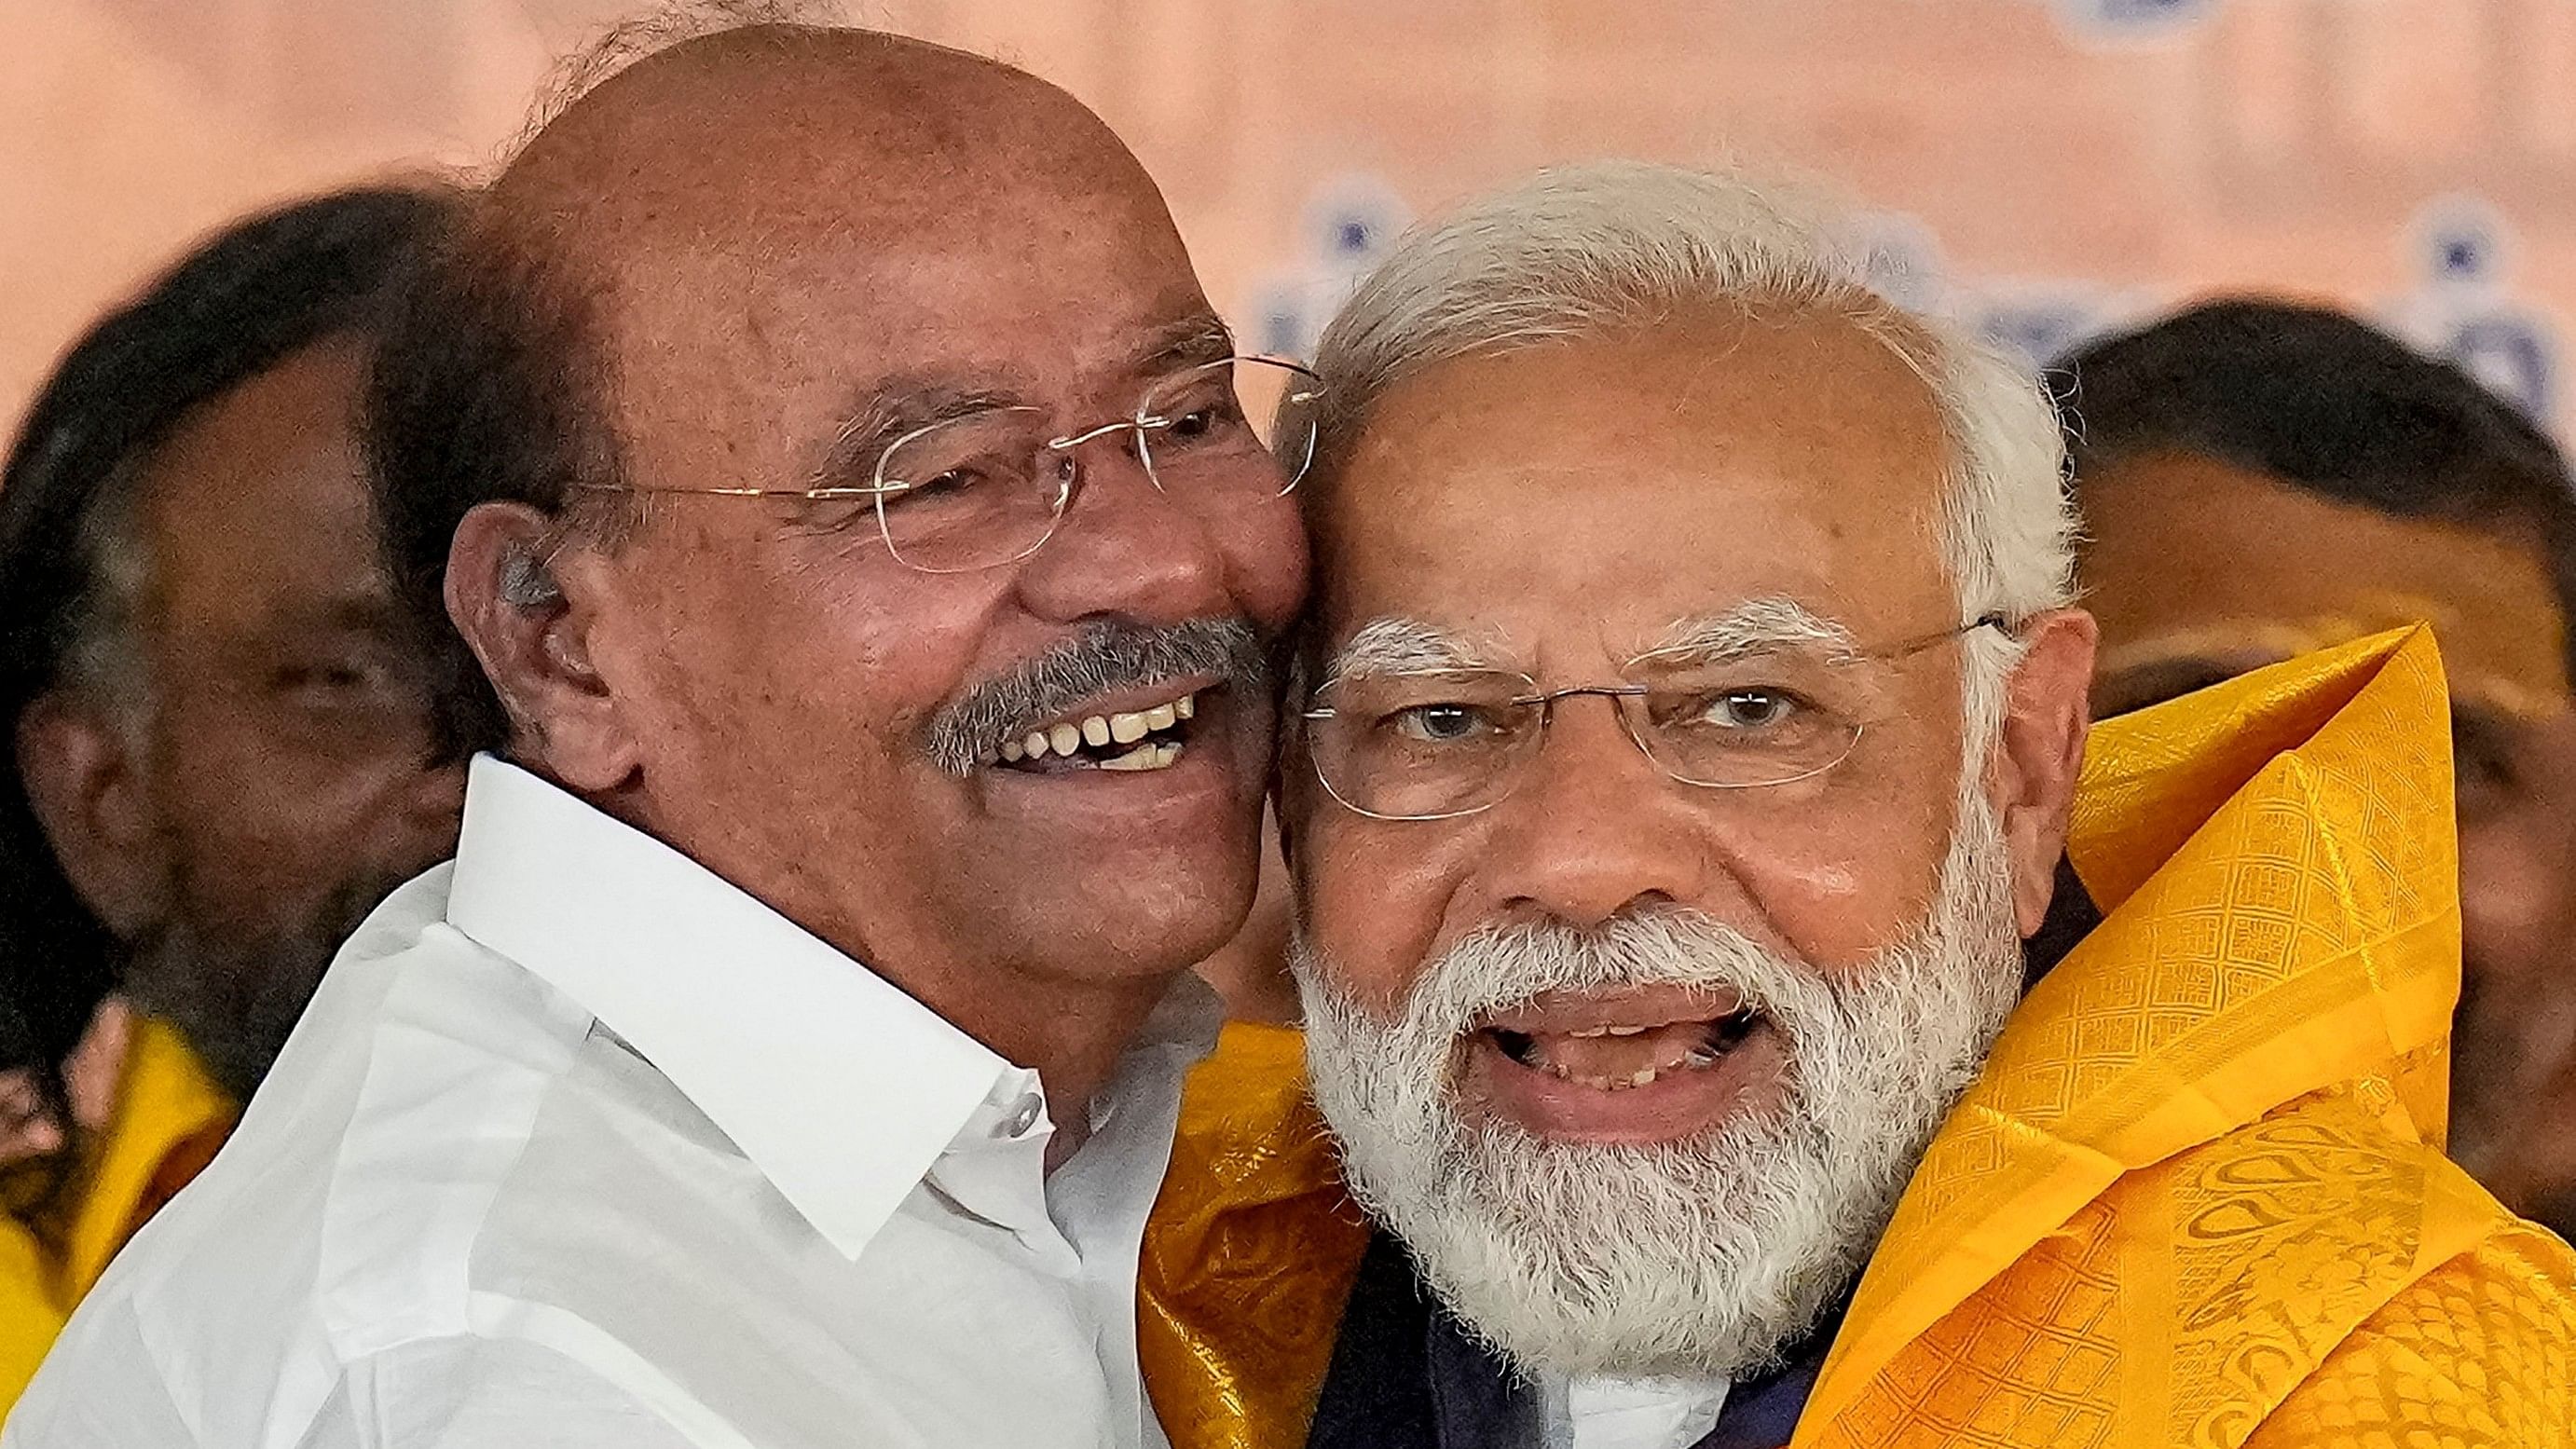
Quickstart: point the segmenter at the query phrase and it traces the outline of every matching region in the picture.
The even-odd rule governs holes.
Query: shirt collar
[[[456,929],[562,992],[640,1054],[705,1113],[839,1252],[854,1259],[1007,1076],[1020,1070],[894,986],[676,850],[525,771],[485,754],[472,761],[447,920]]]

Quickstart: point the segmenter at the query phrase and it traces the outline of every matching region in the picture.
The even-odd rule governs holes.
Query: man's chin
[[[1112,852],[1098,854],[1033,890],[1007,893],[999,889],[971,898],[975,933],[1006,953],[1042,967],[1049,975],[1092,980],[1145,980],[1179,973],[1207,958],[1233,938],[1248,914],[1257,876],[1250,864],[1210,863],[1201,854],[1177,858],[1165,852]]]
[[[1875,1213],[1854,1211],[1793,1126],[1740,1113],[1736,1124],[1694,1144],[1654,1145],[1548,1141],[1496,1124],[1450,1163],[1449,1187],[1401,1204],[1380,1196],[1371,1205],[1411,1248],[1430,1285],[1461,1322],[1525,1372],[1577,1375],[1737,1377],[1772,1365],[1807,1333],[1856,1277],[1875,1231]]]

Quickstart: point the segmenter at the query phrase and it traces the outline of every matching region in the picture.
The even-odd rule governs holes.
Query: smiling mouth
[[[1749,1002],[1723,1014],[1656,1021],[1634,1020],[1523,1030],[1501,1025],[1485,1027],[1478,1033],[1514,1064],[1572,1085],[1602,1092],[1626,1091],[1716,1068],[1762,1024],[1765,1015]]]
[[[1148,772],[1170,768],[1188,749],[1200,700],[1208,690],[1191,691],[1142,710],[1064,717],[986,752],[982,763],[988,767],[1033,774],[1055,774],[1079,771]]]

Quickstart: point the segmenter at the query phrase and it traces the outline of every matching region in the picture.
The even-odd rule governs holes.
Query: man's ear
[[[2023,626],[2024,652],[2008,682],[2006,708],[1992,770],[1994,798],[2006,843],[2017,923],[2024,938],[2038,931],[2045,917],[2066,842],[2070,813],[2089,724],[2089,692],[2099,628],[2090,614],[2076,608],[2038,614]]]
[[[139,743],[107,713],[108,705],[72,688],[56,688],[37,698],[21,713],[15,739],[17,767],[33,812],[65,876],[84,904],[120,939],[133,940],[166,914],[170,886],[157,813]]]
[[[452,540],[443,589],[449,616],[481,664],[513,726],[513,751],[576,793],[602,793],[626,783],[638,765],[637,751],[612,689],[593,664],[592,633],[599,625],[600,582],[596,556],[585,546],[565,542],[561,525],[530,505],[498,502],[478,505],[462,518]]]

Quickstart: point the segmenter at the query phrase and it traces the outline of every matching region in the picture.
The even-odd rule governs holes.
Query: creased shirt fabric
[[[83,1305],[0,1437],[7,1449],[377,1449],[975,1446],[1162,1449],[1137,1369],[1133,1281],[1143,1224],[1168,1160],[1183,1076],[1214,1040],[1219,1008],[1195,981],[1177,985],[1089,1112],[1094,1135],[1050,1178],[1042,1165],[1053,1122],[1039,1082],[845,956],[668,847],[512,766],[484,757],[473,763],[458,858],[397,891],[346,946],[229,1146],[135,1239]]]

